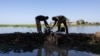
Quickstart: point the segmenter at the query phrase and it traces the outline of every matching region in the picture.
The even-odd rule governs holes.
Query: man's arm
[[[49,27],[48,23],[45,19],[44,21],[46,27]]]
[[[55,21],[52,27],[50,28],[52,28],[56,25],[57,21]]]

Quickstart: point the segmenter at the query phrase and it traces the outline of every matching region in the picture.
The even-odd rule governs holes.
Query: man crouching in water
[[[37,30],[39,33],[43,33],[42,32],[41,22],[39,21],[44,21],[44,23],[46,27],[49,27],[48,22],[46,21],[48,18],[48,16],[38,15],[38,17],[37,15],[35,19],[36,21]]]
[[[53,27],[52,25],[52,29],[57,23],[58,31],[59,33],[61,29],[61,25],[63,22],[66,32],[67,36],[68,34],[68,27],[66,21],[67,18],[65,16],[61,15],[57,16],[52,17],[52,20],[55,21]]]

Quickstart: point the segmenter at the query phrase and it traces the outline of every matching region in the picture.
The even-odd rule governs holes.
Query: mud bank
[[[8,42],[19,43],[33,42],[35,42],[43,44],[44,42],[45,40],[46,42],[46,38],[49,38],[47,36],[49,35],[42,33],[35,33],[37,32],[30,33],[26,32],[28,33],[14,32],[16,33],[10,33],[0,34],[0,43]],[[66,44],[73,45],[86,44],[91,44],[100,43],[100,38],[95,36],[95,34],[91,34],[79,33],[69,33],[69,35],[61,34],[56,34],[58,44]]]
[[[45,46],[44,42],[48,40],[45,39],[49,37],[46,37],[50,35],[49,33],[49,35],[42,33],[35,33],[37,32],[30,33],[26,33],[16,32],[14,33],[0,34],[0,53],[9,53],[11,51],[19,53],[26,52],[33,52],[34,49],[43,48],[41,47]],[[90,52],[98,54],[100,54],[100,47],[99,49],[100,45],[100,41],[99,37],[95,36],[95,34],[91,34],[79,33],[69,33],[69,35],[61,34],[56,34],[57,39],[58,43],[58,45],[46,45],[47,47],[45,48],[48,48],[48,46],[58,47],[68,50],[74,50],[83,51]],[[51,48],[50,49],[51,51]]]

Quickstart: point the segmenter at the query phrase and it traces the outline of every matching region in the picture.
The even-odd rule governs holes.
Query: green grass
[[[100,24],[82,24],[80,25],[68,25],[71,26],[100,26]]]
[[[36,27],[36,25],[34,24],[0,24],[0,27]],[[71,26],[100,26],[100,25],[94,24],[83,24],[79,25],[68,25]],[[41,25],[44,27],[46,25]],[[63,25],[62,24],[62,26],[63,26]]]
[[[0,27],[36,27],[36,25],[34,24],[0,24]]]

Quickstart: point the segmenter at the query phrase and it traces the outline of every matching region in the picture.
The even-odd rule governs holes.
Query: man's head
[[[54,21],[57,21],[57,18],[56,17],[52,17],[53,22]]]
[[[50,17],[46,16],[45,15],[45,19],[48,19]]]

